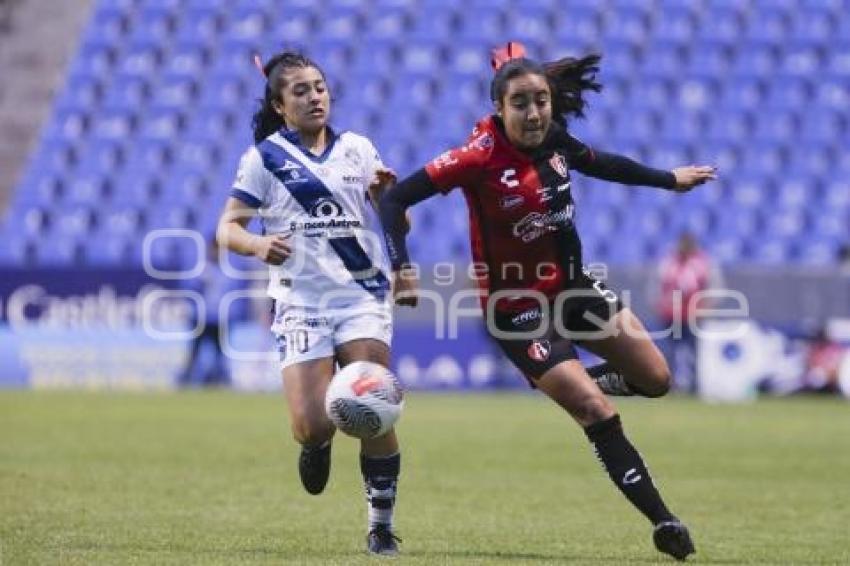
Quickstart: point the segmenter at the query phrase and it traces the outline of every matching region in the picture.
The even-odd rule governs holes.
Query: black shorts
[[[535,381],[553,367],[564,361],[579,358],[574,346],[584,341],[601,338],[604,334],[603,326],[615,316],[624,306],[614,292],[606,288],[603,283],[584,273],[570,287],[547,305],[539,305],[521,312],[512,314],[496,312],[487,324],[487,332],[498,344],[506,355],[528,380],[531,386],[535,388]]]

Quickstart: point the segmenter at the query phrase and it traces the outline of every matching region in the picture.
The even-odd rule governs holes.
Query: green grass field
[[[365,510],[354,439],[337,437],[330,487],[318,498],[302,492],[295,467],[297,449],[289,434],[284,402],[278,396],[207,393],[148,395],[0,392],[0,564],[375,564],[364,552]],[[545,400],[533,395],[409,395],[399,430],[403,445],[403,463],[396,523],[403,540],[400,564],[631,564],[674,563],[652,548],[649,524],[630,507],[601,470],[579,428]],[[709,564],[850,564],[850,404],[836,400],[804,399],[762,402],[744,406],[714,406],[672,397],[654,401],[630,400],[619,404],[629,434],[647,460],[669,505],[690,525],[699,551],[691,562]]]

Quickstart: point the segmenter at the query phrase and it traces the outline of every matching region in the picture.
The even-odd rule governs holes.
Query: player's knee
[[[578,405],[577,409],[574,414],[579,423],[584,426],[607,419],[615,414],[615,410],[612,404],[605,396],[601,395],[590,395],[584,398]]]
[[[299,419],[294,419],[292,425],[292,431],[294,439],[300,444],[310,446],[322,444],[331,438],[333,434],[333,426],[328,422],[322,422],[318,419],[303,418]]]
[[[666,362],[663,361],[653,365],[647,373],[647,378],[643,388],[643,393],[649,397],[661,397],[665,395],[670,391],[672,383],[672,374]]]

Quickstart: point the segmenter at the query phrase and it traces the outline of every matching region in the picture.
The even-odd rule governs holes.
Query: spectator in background
[[[13,28],[13,10],[18,0],[0,0],[0,33],[9,33]]]
[[[850,243],[845,243],[839,248],[838,255],[838,263],[840,274],[844,276],[850,276]]]
[[[839,393],[839,370],[845,354],[845,349],[829,337],[826,327],[822,325],[811,339],[806,357],[805,370],[801,392]]]
[[[703,309],[712,306],[707,299],[695,300],[695,296],[702,291],[723,286],[719,270],[704,251],[699,246],[694,236],[686,231],[679,237],[676,248],[661,260],[658,271],[657,294],[657,311],[664,328],[672,331],[667,343],[666,354],[671,363],[676,388],[693,394],[697,391],[696,368],[696,341],[695,330],[690,323],[690,315],[696,307]]]
[[[219,307],[224,296],[229,292],[237,289],[239,282],[228,277],[223,273],[220,262],[219,250],[214,239],[210,239],[207,249],[207,255],[203,271],[198,277],[187,281],[186,289],[200,293],[204,307],[194,314],[193,326],[198,326],[200,314],[203,318],[200,334],[192,340],[190,355],[186,365],[178,379],[178,386],[183,387],[196,385],[207,386],[226,386],[230,384],[230,368],[220,342],[221,324]],[[203,365],[201,352],[205,343],[209,344],[212,355],[211,364]]]

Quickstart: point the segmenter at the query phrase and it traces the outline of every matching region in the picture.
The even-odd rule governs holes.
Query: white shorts
[[[386,303],[368,302],[344,308],[320,310],[316,308],[289,305],[276,300],[274,321],[271,328],[275,336],[282,368],[305,361],[334,356],[336,347],[350,341],[360,339],[373,339],[378,340],[390,346],[392,334],[392,318],[390,305]]]

